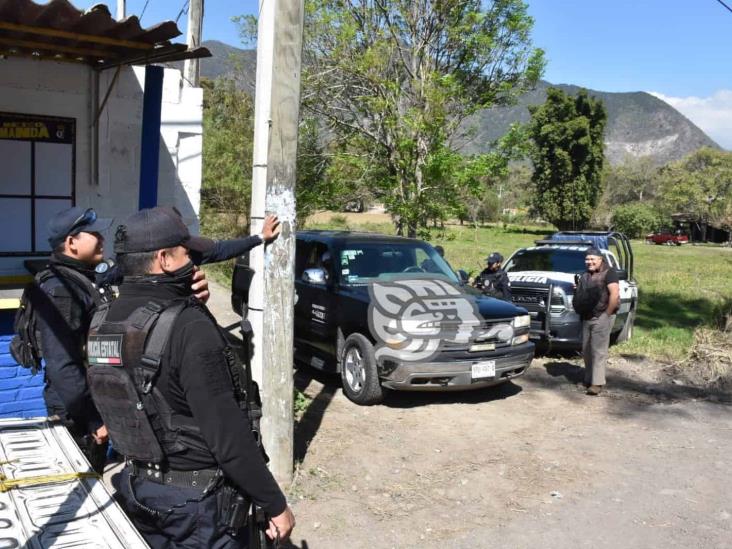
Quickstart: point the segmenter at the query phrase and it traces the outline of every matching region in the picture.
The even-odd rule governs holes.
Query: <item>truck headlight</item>
[[[514,318],[512,323],[513,323],[514,328],[530,327],[531,317],[528,315],[522,315]]]
[[[555,314],[562,314],[567,308],[566,295],[562,288],[556,287],[553,290],[550,306],[550,313]]]
[[[526,343],[529,339],[529,334],[525,334],[514,337],[512,340],[512,346],[520,345],[521,344]]]

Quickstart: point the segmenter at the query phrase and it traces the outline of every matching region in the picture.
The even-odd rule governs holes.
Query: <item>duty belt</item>
[[[133,461],[128,463],[131,475],[160,484],[189,488],[197,488],[204,489],[211,485],[218,477],[223,478],[220,470],[216,469],[193,470],[187,471],[167,469],[162,468],[153,464],[142,464]]]

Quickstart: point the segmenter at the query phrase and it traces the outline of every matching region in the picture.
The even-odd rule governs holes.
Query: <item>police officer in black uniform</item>
[[[509,279],[505,271],[501,268],[503,260],[503,256],[497,252],[493,252],[486,259],[487,267],[476,278],[475,283],[475,287],[487,295],[510,302],[512,298]]]
[[[268,536],[286,541],[294,525],[294,518],[283,494],[268,469],[252,429],[251,417],[242,401],[239,371],[220,329],[205,306],[190,298],[190,278],[194,269],[189,253],[204,253],[211,241],[190,236],[178,213],[164,206],[138,212],[117,229],[115,244],[118,263],[124,275],[118,299],[95,314],[88,341],[89,378],[92,395],[108,427],[113,444],[128,460],[118,482],[123,506],[151,547],[247,547],[247,538],[236,496],[243,496],[263,509],[269,518]]]
[[[62,211],[51,218],[48,225],[49,242],[53,251],[48,267],[39,274],[40,286],[44,297],[34,300],[37,323],[40,332],[41,355],[45,358],[44,381],[44,395],[49,417],[57,418],[67,427],[95,470],[102,472],[106,455],[107,433],[100,415],[95,407],[88,389],[83,348],[92,313],[96,305],[111,296],[111,288],[95,286],[95,266],[102,261],[104,239],[101,233],[111,225],[111,219],[98,219],[95,210],[73,207]]]

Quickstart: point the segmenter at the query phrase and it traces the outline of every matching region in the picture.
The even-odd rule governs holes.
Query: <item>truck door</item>
[[[633,290],[631,285],[628,280],[619,280],[619,308],[616,314],[615,322],[612,331],[614,332],[621,329],[625,323],[629,313],[633,299]],[[623,267],[612,252],[609,251],[604,255],[611,269],[620,270],[625,270],[627,273],[627,268]]]
[[[335,356],[335,319],[332,305],[333,299],[333,262],[327,244],[315,241],[303,243],[299,263],[297,259],[295,285],[298,299],[295,309],[296,334],[295,339],[298,356],[316,368],[323,369],[326,363],[331,363]],[[314,271],[324,273],[324,279],[313,275]]]

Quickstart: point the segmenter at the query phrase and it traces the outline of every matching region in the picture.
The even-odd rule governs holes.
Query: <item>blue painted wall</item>
[[[47,414],[42,394],[43,386],[43,372],[33,376],[29,369],[24,368],[16,363],[9,351],[9,345],[12,338],[12,322],[15,310],[1,310],[0,315],[0,417],[33,417],[46,416]]]

